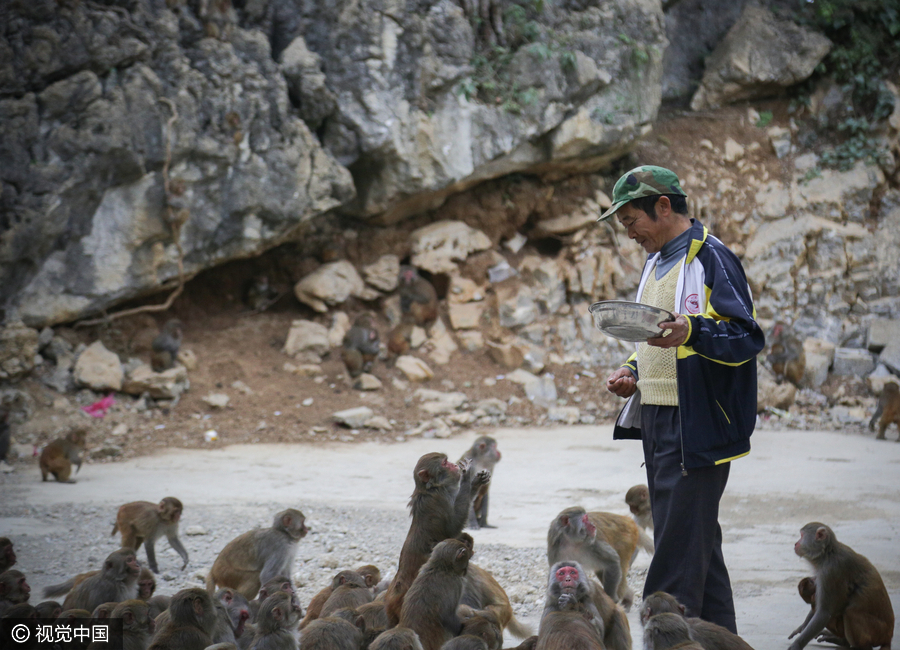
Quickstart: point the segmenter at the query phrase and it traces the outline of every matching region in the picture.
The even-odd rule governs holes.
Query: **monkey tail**
[[[515,638],[524,639],[533,635],[534,633],[530,627],[517,620],[514,613],[506,627],[506,628]]]
[[[207,573],[205,583],[207,592],[211,595],[215,594],[216,581],[215,580],[212,569]]]
[[[631,647],[631,632],[627,617],[623,609],[617,605],[613,616],[609,626],[606,628],[604,636],[604,646],[608,648],[626,648]]]
[[[647,534],[645,530],[641,529],[639,533],[639,539],[638,543],[640,547],[644,549],[650,556],[653,556],[655,551],[655,547],[653,539]]]
[[[111,536],[115,536],[117,534],[118,530],[118,522],[114,523],[114,525],[111,534]]]
[[[74,587],[75,577],[57,585],[52,585],[45,588],[43,593],[45,598],[61,596],[69,592]]]

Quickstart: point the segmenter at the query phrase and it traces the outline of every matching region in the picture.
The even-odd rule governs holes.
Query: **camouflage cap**
[[[634,168],[625,174],[616,182],[613,192],[613,202],[611,207],[599,217],[598,221],[606,220],[613,216],[618,209],[631,200],[648,196],[667,194],[675,194],[686,196],[675,173],[659,166],[645,165]]]

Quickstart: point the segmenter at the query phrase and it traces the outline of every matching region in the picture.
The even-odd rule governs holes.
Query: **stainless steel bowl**
[[[654,337],[662,335],[658,325],[663,322],[675,320],[675,315],[666,310],[635,302],[618,300],[608,300],[592,304],[589,309],[596,328],[608,336],[621,340],[632,342],[642,342]]]

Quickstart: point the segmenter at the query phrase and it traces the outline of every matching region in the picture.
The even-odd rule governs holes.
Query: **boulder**
[[[825,36],[782,18],[778,18],[768,9],[757,3],[747,3],[742,15],[706,61],[705,71],[700,85],[690,102],[693,110],[713,108],[732,102],[769,96],[808,78],[833,46]]]
[[[211,393],[201,398],[201,400],[211,408],[216,409],[225,409],[230,402],[230,398],[227,394],[221,393]]]
[[[757,411],[762,412],[773,407],[782,410],[788,410],[796,401],[797,389],[794,385],[787,381],[779,384],[770,370],[758,363]]]
[[[368,373],[362,373],[356,380],[353,385],[354,389],[364,391],[373,391],[381,389],[382,383],[377,377]]]
[[[881,318],[875,318],[869,322],[866,339],[866,345],[868,350],[875,353],[881,352],[886,346],[895,341],[900,341],[900,320]]]
[[[900,375],[900,341],[894,340],[885,347],[880,353],[878,357],[878,361],[888,367],[893,372]]]
[[[328,343],[331,348],[336,348],[341,346],[344,337],[351,327],[349,316],[345,312],[337,311],[332,316],[332,322],[331,326],[328,330]]]
[[[434,373],[424,361],[412,356],[406,355],[397,358],[395,365],[406,377],[409,381],[420,382],[428,381],[434,377]]]
[[[361,297],[365,296],[365,288],[362,280],[353,265],[348,260],[341,260],[323,265],[299,281],[294,288],[295,295],[299,301],[310,306],[317,312],[324,313],[328,311],[328,307],[341,304],[352,296]]]
[[[175,399],[188,389],[190,385],[186,368],[180,364],[162,372],[155,372],[148,364],[142,364],[129,372],[122,386],[122,392],[137,396],[147,393],[154,399]]]
[[[108,350],[101,341],[95,341],[80,354],[75,364],[73,375],[76,383],[96,391],[112,390],[117,391],[121,390],[124,377],[124,371],[118,355]]]
[[[12,379],[28,373],[34,366],[35,357],[38,351],[39,332],[34,329],[27,327],[20,321],[13,321],[0,328],[0,380]]]
[[[301,358],[313,364],[320,361],[319,357],[328,353],[330,348],[329,330],[323,325],[309,320],[294,320],[292,324],[282,351],[289,356],[296,358]]]
[[[427,389],[417,389],[414,394],[420,401],[419,408],[433,415],[437,415],[451,413],[456,411],[468,401],[467,394],[460,392],[454,392],[448,393]]]
[[[396,289],[399,281],[400,261],[399,257],[393,254],[384,254],[375,262],[363,267],[362,271],[365,281],[377,289],[384,292],[390,292]]]
[[[803,341],[804,352],[806,360],[802,385],[809,388],[819,388],[827,379],[829,370],[834,359],[836,345],[824,340],[813,338],[808,338]]]
[[[859,377],[865,377],[875,369],[875,358],[868,350],[855,348],[839,347],[835,349],[832,371],[834,375],[849,375]]]
[[[340,424],[353,429],[357,429],[362,427],[373,417],[374,413],[370,408],[363,406],[340,411],[332,414],[332,418]]]
[[[488,249],[492,244],[491,240],[483,233],[460,221],[449,221],[445,220],[432,223],[416,230],[411,234],[412,256],[411,261],[412,265],[433,273],[444,273],[456,270],[456,262],[463,261],[472,253]]]
[[[451,324],[454,330],[469,329],[475,329],[479,326],[485,307],[482,303],[451,303],[449,307],[449,316]]]

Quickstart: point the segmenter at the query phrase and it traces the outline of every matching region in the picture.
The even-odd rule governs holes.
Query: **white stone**
[[[875,366],[875,360],[872,354],[868,350],[853,348],[836,348],[832,368],[833,375],[850,375],[862,377],[866,376],[874,370]]]
[[[805,357],[806,361],[802,385],[811,388],[818,388],[827,380],[828,372],[833,360],[836,347],[833,343],[820,339],[811,337],[805,339],[803,343]]]
[[[463,222],[446,220],[436,222],[415,230],[411,235],[412,254],[411,261],[412,265],[433,273],[449,272],[456,270],[456,262],[463,261],[472,253],[488,249],[492,244],[490,240],[484,233],[469,226]]]
[[[353,385],[356,390],[369,391],[379,390],[382,386],[382,382],[376,377],[368,373],[362,373],[356,380]]]
[[[208,531],[203,526],[197,525],[192,525],[185,528],[184,532],[186,536],[200,536],[207,535]]]
[[[457,304],[451,303],[449,307],[449,314],[451,325],[455,330],[468,329],[475,329],[479,326],[484,310],[484,305],[480,303],[471,303]]]
[[[154,399],[175,399],[190,387],[186,369],[182,366],[178,365],[162,372],[155,372],[148,364],[142,364],[130,371],[122,386],[122,391],[128,394],[137,396],[147,393]]]
[[[375,263],[363,267],[362,272],[364,278],[366,282],[381,291],[390,292],[396,289],[399,280],[400,262],[399,257],[393,254],[382,255]]]
[[[397,358],[395,365],[406,377],[409,381],[418,382],[428,381],[434,377],[434,373],[424,361],[412,356],[406,355]]]
[[[311,353],[317,356],[325,355],[330,349],[329,333],[327,328],[322,324],[306,320],[293,320],[283,351],[286,355],[295,357],[304,353]]]
[[[222,393],[211,393],[201,399],[204,402],[212,408],[223,409],[229,404],[230,400],[229,395]]]
[[[563,422],[567,424],[577,424],[579,421],[581,416],[579,408],[567,406],[554,406],[549,408],[547,412],[548,420],[555,422]]]
[[[118,355],[108,350],[99,339],[85,349],[79,356],[75,364],[73,374],[75,381],[79,384],[98,391],[112,390],[117,391],[121,390],[124,377],[124,371]]]
[[[349,330],[351,326],[349,316],[341,311],[333,313],[331,326],[328,330],[328,340],[330,348],[336,348],[342,345],[343,338]]]
[[[724,158],[725,162],[733,163],[743,158],[745,154],[745,150],[743,146],[730,137],[725,140],[725,147]]]
[[[345,260],[325,264],[299,281],[294,288],[294,292],[298,300],[321,313],[328,312],[328,307],[343,303],[351,296],[363,297],[365,288],[363,281],[352,264]]]
[[[370,408],[364,406],[343,410],[332,414],[332,418],[337,422],[353,429],[363,427],[367,421],[373,417],[374,413]]]

